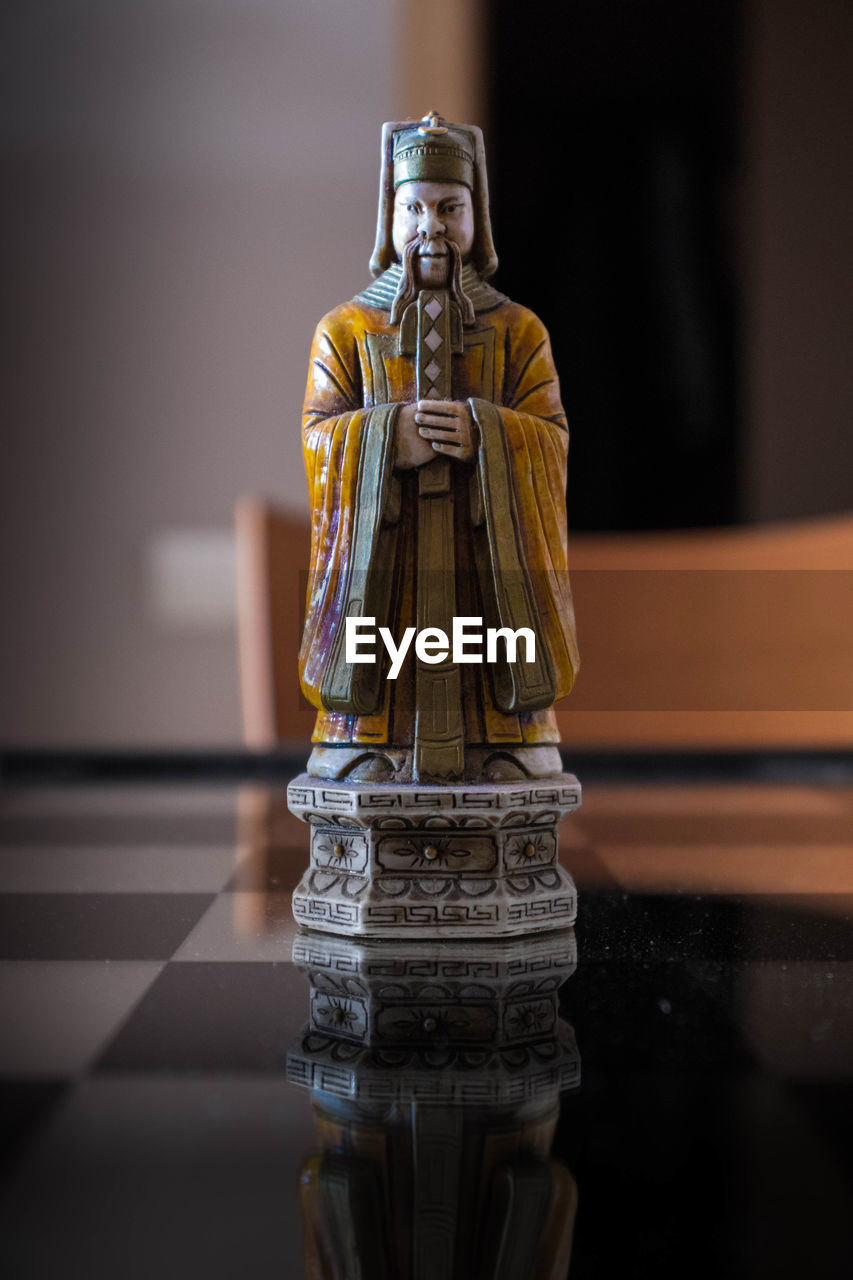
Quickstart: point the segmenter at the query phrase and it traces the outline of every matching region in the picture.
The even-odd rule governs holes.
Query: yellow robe
[[[551,704],[570,692],[579,665],[567,565],[565,496],[568,432],[546,330],[534,314],[478,282],[475,324],[463,328],[463,350],[452,357],[452,399],[468,400],[480,436],[476,464],[450,463],[453,495],[455,614],[484,617],[483,627],[533,620],[539,661],[533,687],[520,688],[517,669],[473,664],[459,668],[465,744],[532,745],[559,741]],[[381,643],[377,640],[377,665],[355,672],[342,664],[345,613],[376,617],[376,627],[387,624],[398,644],[406,626],[417,624],[418,473],[393,470],[393,435],[397,407],[417,398],[414,357],[400,353],[399,326],[391,326],[389,309],[367,303],[363,296],[336,308],[321,320],[314,337],[303,416],[303,445],[312,515],[312,544],[306,619],[300,656],[300,678],[304,694],[319,711],[313,738],[316,743],[411,747],[415,733],[415,657],[412,647],[397,681],[387,680]]]

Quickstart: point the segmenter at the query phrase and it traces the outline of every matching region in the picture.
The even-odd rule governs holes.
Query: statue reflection
[[[544,938],[497,943],[369,942],[300,933],[293,946],[293,959],[310,985],[310,1021],[288,1056],[288,1079],[312,1090],[319,1149],[304,1162],[301,1181],[307,1276],[316,1280],[556,1280],[568,1271],[577,1201],[576,1185],[568,1168],[550,1155],[563,1091],[579,1086],[580,1061],[572,1028],[558,1014],[558,990],[577,965],[574,932],[570,930]]]

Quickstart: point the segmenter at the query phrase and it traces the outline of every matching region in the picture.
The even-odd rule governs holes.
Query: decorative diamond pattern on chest
[[[443,399],[449,397],[452,391],[450,336],[450,311],[448,297],[445,293],[422,291],[418,300],[417,398]]]

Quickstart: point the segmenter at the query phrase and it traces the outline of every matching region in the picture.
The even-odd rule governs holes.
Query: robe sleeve
[[[536,635],[536,663],[496,664],[493,672],[497,704],[508,713],[547,707],[570,692],[579,666],[574,614],[567,565],[566,487],[568,432],[547,332],[532,312],[513,306],[514,315],[507,329],[503,397],[500,406],[476,398],[470,402],[480,433],[474,505],[479,574],[487,609],[498,627],[530,627]]]
[[[299,661],[301,686],[306,697],[317,708],[366,716],[376,712],[383,698],[381,663],[346,664],[345,658],[345,620],[347,616],[375,617],[377,626],[384,622],[383,609],[393,557],[393,528],[397,482],[392,470],[394,426],[398,405],[385,405],[363,408],[358,342],[360,336],[357,319],[339,314],[344,308],[332,313],[319,324],[312,346],[303,417],[303,447],[312,517],[312,541],[305,623]]]

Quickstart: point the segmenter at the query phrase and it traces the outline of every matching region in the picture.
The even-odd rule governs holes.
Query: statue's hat
[[[403,182],[417,180],[461,183],[471,189],[475,218],[475,237],[471,255],[473,264],[482,278],[492,275],[498,266],[490,222],[484,146],[481,131],[477,126],[452,124],[432,110],[419,121],[387,122],[382,127],[382,154],[376,242],[370,264],[371,273],[377,277],[396,260],[392,239],[392,229],[395,189]]]

